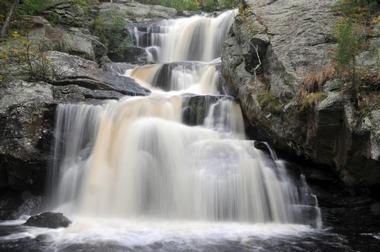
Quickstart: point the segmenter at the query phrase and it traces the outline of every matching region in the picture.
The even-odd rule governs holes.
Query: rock
[[[47,18],[50,22],[54,23],[58,23],[63,25],[80,27],[85,25],[87,20],[86,21],[86,16],[84,11],[80,5],[76,4],[69,0],[63,1],[57,1],[57,3],[53,5],[43,12],[43,16]]]
[[[96,62],[91,61],[75,56],[60,52],[52,51],[46,54],[46,57],[52,62],[51,66],[55,73],[55,76],[51,76],[51,83],[62,86],[74,84],[83,87],[91,89],[115,91],[127,95],[146,95],[150,93],[150,91],[142,87],[131,78],[117,74],[113,72],[108,72],[101,69]]]
[[[185,124],[193,126],[198,125],[202,125],[207,115],[207,111],[209,111],[210,106],[216,102],[221,99],[229,99],[233,100],[234,98],[230,96],[215,95],[206,95],[208,96],[200,95],[183,95],[183,104],[182,108],[183,112],[182,115],[182,119]]]
[[[35,213],[41,209],[42,205],[42,197],[34,195],[27,191],[22,192],[14,191],[4,191],[3,189],[0,199],[0,220],[9,219],[16,219],[23,215],[30,215]]]
[[[52,50],[64,52],[83,57],[90,60],[98,59],[107,54],[107,49],[103,43],[101,43],[98,37],[88,34],[83,33],[80,29],[72,27],[70,28],[64,28],[51,25],[45,18],[38,16],[26,16],[24,22],[30,26],[29,39],[37,46],[46,48]]]
[[[55,228],[68,227],[71,223],[71,221],[61,213],[58,213],[46,212],[41,214],[30,217],[24,224],[24,225],[29,226],[42,227],[51,228]]]
[[[0,88],[0,125],[2,125],[0,131],[0,161],[3,172],[3,177],[6,182],[3,186],[14,190],[31,190],[37,192],[42,192],[45,183],[47,159],[50,149],[50,145],[51,131],[54,126],[54,120],[53,95],[52,89],[44,83],[30,83],[20,80],[8,83]]]
[[[115,53],[109,53],[108,55],[113,62],[127,62],[131,64],[147,64],[148,62],[148,55],[145,49],[140,47],[131,46],[124,49],[122,53],[123,54]]]
[[[380,183],[379,155],[380,145],[377,118],[378,103],[372,101],[373,107],[368,108],[368,117],[360,118],[359,113],[352,105],[350,99],[341,91],[342,83],[335,79],[328,80],[323,89],[324,93],[322,99],[303,110],[302,108],[306,98],[299,95],[306,77],[311,73],[321,71],[329,67],[330,60],[329,53],[336,45],[330,34],[337,19],[332,10],[334,0],[316,1],[300,0],[296,1],[286,0],[251,0],[252,10],[248,9],[237,16],[223,47],[222,56],[222,71],[232,94],[236,95],[250,126],[248,134],[255,135],[250,132],[260,132],[260,140],[269,141],[278,149],[301,156],[317,164],[329,166],[339,173],[344,182],[351,185],[372,185]],[[371,96],[378,97],[375,84],[360,92],[363,99]],[[366,52],[358,57],[358,62],[363,65],[371,66],[373,58],[365,56],[371,53]],[[371,45],[377,48],[377,38],[373,38]]]
[[[112,17],[117,16],[123,17],[126,21],[131,22],[145,22],[158,21],[164,19],[175,18],[178,12],[173,8],[164,7],[159,5],[149,5],[141,4],[137,2],[112,3],[108,2],[103,2],[98,7],[98,12],[100,17],[107,22],[110,23],[112,22]]]

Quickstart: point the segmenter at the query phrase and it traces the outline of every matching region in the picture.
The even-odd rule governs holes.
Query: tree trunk
[[[12,16],[15,9],[19,2],[19,0],[14,0],[14,1],[11,6],[7,16],[5,20],[1,30],[0,37],[2,38],[6,36],[8,27]]]

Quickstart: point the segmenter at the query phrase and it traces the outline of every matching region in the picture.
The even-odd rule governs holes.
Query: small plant
[[[280,113],[282,109],[282,106],[278,98],[268,91],[258,95],[257,98],[260,108],[271,113],[276,114]]]
[[[316,93],[311,93],[306,95],[301,98],[300,105],[301,105],[300,110],[302,112],[306,111],[311,108],[312,108],[327,97],[327,94],[324,92],[314,92]]]
[[[47,81],[51,78],[57,77],[60,72],[53,67],[49,59],[47,58],[45,50],[45,45],[42,40],[38,43],[33,43],[28,37],[28,33],[24,36],[15,31],[14,30],[0,52],[0,62],[5,71],[2,75],[4,80],[5,79],[12,74],[11,66],[14,64],[18,65],[23,73],[27,74],[28,78],[33,80],[40,81]]]
[[[320,91],[321,88],[326,81],[330,79],[336,74],[335,66],[331,64],[317,72],[312,72],[307,75],[304,79],[303,84],[303,90],[307,93],[312,93]]]

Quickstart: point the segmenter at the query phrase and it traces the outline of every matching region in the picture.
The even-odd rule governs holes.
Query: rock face
[[[106,90],[119,92],[126,95],[146,95],[150,93],[149,90],[142,87],[131,78],[117,74],[117,73],[105,71],[99,68],[98,64],[92,61],[89,61],[82,58],[64,53],[51,51],[46,54],[47,59],[51,61],[51,65],[55,73],[54,80],[50,81],[55,85],[63,85],[76,84],[76,85],[91,89]]]
[[[106,2],[102,3],[98,6],[99,12],[99,16],[103,18],[106,22],[111,20],[113,16],[120,16],[125,18],[129,22],[149,22],[156,21],[164,19],[175,18],[178,12],[173,8],[164,7],[159,5],[149,5],[141,4],[137,2],[121,1],[115,1],[114,3]]]
[[[68,227],[71,223],[71,221],[61,213],[57,213],[48,212],[30,217],[25,223],[24,225],[29,226],[41,227],[52,228]]]
[[[263,132],[253,137],[272,142],[277,148],[309,159],[318,164],[334,167],[346,183],[352,185],[372,185],[380,183],[380,168],[378,114],[379,106],[369,107],[369,112],[364,116],[354,107],[345,93],[340,90],[338,81],[333,79],[327,81],[323,87],[323,92],[315,93],[306,98],[302,97],[301,92],[305,87],[304,83],[310,74],[326,71],[329,67],[331,57],[329,55],[336,45],[331,34],[337,18],[331,8],[335,1],[279,0],[275,1],[263,0],[251,0],[252,10],[246,10],[238,15],[223,48],[222,59],[223,74],[227,81],[232,93],[238,97],[252,132]],[[310,97],[318,99],[319,103],[315,101],[309,102]]]

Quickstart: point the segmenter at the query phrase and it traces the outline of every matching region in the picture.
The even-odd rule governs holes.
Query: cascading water
[[[241,223],[240,229],[249,230],[246,224],[252,225],[256,223],[309,224],[313,226],[320,226],[319,210],[315,199],[302,179],[288,176],[283,162],[278,160],[270,148],[271,156],[254,147],[254,142],[245,140],[243,116],[239,106],[232,97],[225,95],[220,86],[221,79],[218,68],[221,43],[234,18],[235,11],[228,11],[216,17],[197,16],[159,22],[150,26],[144,34],[135,27],[136,42],[150,50],[156,64],[136,67],[126,73],[142,85],[152,89],[152,95],[145,97],[126,97],[118,101],[111,101],[103,105],[59,105],[57,117],[53,186],[53,205],[71,216],[101,220],[118,218],[135,227],[138,234],[147,233],[146,228],[138,229],[139,225],[163,222],[176,232],[175,223],[198,223],[202,228],[229,223]],[[78,225],[70,228],[77,234]]]

